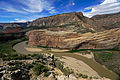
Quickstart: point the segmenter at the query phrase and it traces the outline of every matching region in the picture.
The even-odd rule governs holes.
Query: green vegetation
[[[36,75],[39,75],[43,73],[43,72],[47,73],[48,70],[49,72],[49,68],[48,67],[43,65],[44,64],[35,64],[33,68],[33,72],[34,71]]]
[[[18,69],[18,67],[14,66],[16,67],[11,67],[7,70],[11,71],[14,71]]]
[[[83,51],[100,51],[98,52],[103,51],[120,51],[120,49],[115,48],[117,49],[86,49],[74,50],[69,51],[67,52],[73,53]]]
[[[88,76],[80,73],[76,75],[78,75],[78,77],[87,78],[88,78]]]
[[[43,76],[48,77],[50,74],[50,72],[47,72],[43,74],[45,75]]]
[[[111,60],[114,54],[115,53],[110,53],[112,52],[109,53],[99,54],[99,58],[104,62],[108,62],[106,61]]]
[[[28,55],[36,59],[43,59],[43,54],[30,54],[32,55]]]
[[[68,68],[69,67],[64,68],[63,63],[60,61],[55,61],[55,63],[56,67],[62,71],[66,76],[72,74],[73,72],[74,71]]]
[[[21,68],[20,66],[24,63],[16,61],[14,62],[9,62],[8,65],[11,66],[8,70],[10,71],[14,71]]]
[[[0,58],[2,58],[4,60],[15,60],[19,59],[17,60],[21,59],[19,60],[23,59],[27,59],[27,56],[26,55],[18,54],[15,50],[14,51],[12,47],[16,44],[18,43],[26,40],[26,38],[20,38],[22,39],[11,40],[7,42],[0,42]]]
[[[15,66],[19,65],[22,65],[22,62],[14,61],[16,62],[9,62],[8,65],[10,66],[12,66],[17,65]]]
[[[99,52],[97,51],[92,52],[94,53],[96,61],[100,63],[101,64],[105,65],[109,70],[111,70],[116,73],[120,76],[120,71],[119,73],[120,69],[120,62],[119,64],[120,60],[120,51],[101,51]]]
[[[29,70],[34,67],[32,66],[34,65],[27,63],[17,61],[13,62],[9,62],[8,65],[11,67],[7,70],[12,71],[14,71],[20,69],[22,70],[25,69]]]

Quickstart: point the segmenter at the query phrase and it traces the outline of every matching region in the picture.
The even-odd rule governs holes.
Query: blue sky
[[[84,15],[88,17],[92,17],[92,16],[100,14],[104,14],[115,13],[120,12],[120,0],[0,0],[0,23],[3,23],[8,22],[6,23],[13,22],[23,22],[30,21],[34,20],[38,18],[45,17],[53,15],[65,13],[72,12],[83,12]]]

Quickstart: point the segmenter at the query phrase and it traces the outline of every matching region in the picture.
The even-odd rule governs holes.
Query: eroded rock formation
[[[120,45],[120,28],[115,28],[117,29],[105,30],[104,32],[92,33],[79,34],[79,33],[68,31],[58,31],[42,30],[37,30],[29,31],[27,34],[27,35],[29,39],[28,44],[31,45],[36,45],[43,46],[52,47],[66,49],[111,49],[119,45]]]

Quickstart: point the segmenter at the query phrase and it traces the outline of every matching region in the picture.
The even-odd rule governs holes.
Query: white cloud
[[[95,16],[93,15],[107,14],[120,12],[120,1],[118,0],[105,0],[104,2],[98,5],[85,8],[85,10],[92,10],[89,12],[84,13],[85,16],[90,17]]]
[[[0,9],[2,9],[9,12],[23,13],[25,14],[26,13],[38,13],[44,11],[42,10],[46,10],[50,12],[52,11],[53,12],[54,11],[55,13],[55,9],[54,8],[50,9],[52,7],[53,7],[48,1],[42,0],[21,0],[15,1],[17,0],[11,0],[16,2],[23,5],[18,5],[18,8],[17,5],[11,4],[4,1],[0,1],[0,4],[3,4],[1,5],[0,6]]]
[[[6,2],[2,1],[0,1],[0,5],[1,3],[0,8],[0,9],[4,10],[8,12],[12,12],[21,13],[27,13],[25,11],[16,9],[17,8],[13,6],[15,5],[12,5]],[[6,6],[5,7],[5,5],[6,5]]]
[[[24,1],[25,0],[21,0],[19,0],[23,2],[22,3],[26,6],[26,8],[22,8],[26,11],[35,13],[38,12],[42,12],[43,10],[47,10],[52,7],[51,4],[46,1],[42,0],[30,0]]]
[[[24,22],[32,21],[38,18],[44,17],[46,15],[32,15],[30,16],[24,16],[26,17],[22,19],[16,18],[12,21],[10,21],[10,23],[21,22],[21,23]]]
[[[10,21],[10,23],[21,22],[26,22],[28,21],[24,19],[20,19],[16,18],[16,19],[13,20],[15,21]]]

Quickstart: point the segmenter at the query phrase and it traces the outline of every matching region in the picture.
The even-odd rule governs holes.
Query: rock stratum
[[[102,32],[92,33],[88,33],[82,34],[70,31],[66,31],[62,30],[54,31],[48,29],[47,31],[47,29],[41,30],[33,30],[28,32],[27,35],[29,39],[28,44],[31,45],[35,45],[44,46],[57,48],[66,49],[111,49],[116,47],[120,45],[120,28],[115,28],[117,29],[106,30]]]
[[[26,26],[30,27],[32,26],[37,27],[46,26],[50,28],[51,26],[51,28],[56,27],[64,27],[71,28],[68,26],[72,26],[75,30],[76,29],[75,31],[80,33],[93,32],[100,32],[106,30],[108,30],[116,28],[120,28],[120,20],[119,16],[120,18],[120,13],[111,14],[97,15],[93,16],[92,18],[88,18],[84,16],[82,12],[74,12],[70,13],[66,13],[52,16],[51,16],[37,19],[33,21],[29,24]]]
[[[26,26],[31,27],[44,27],[42,28],[46,27],[51,28],[55,27],[66,28],[74,30],[77,32],[83,33],[88,32],[95,32],[96,31],[93,26],[92,26],[85,21],[90,21],[90,19],[84,16],[82,12],[73,12],[71,13],[67,13],[51,16],[37,19],[33,21],[29,24]]]

